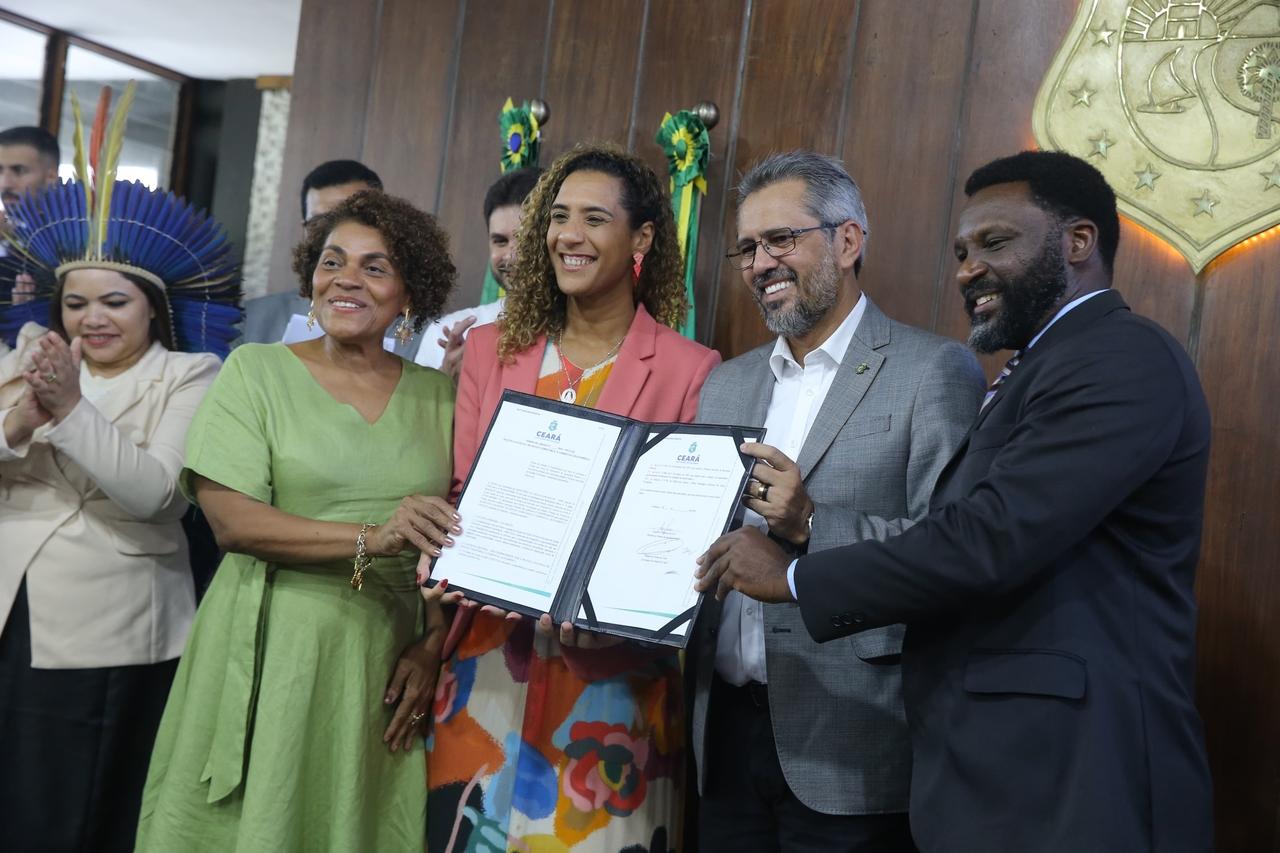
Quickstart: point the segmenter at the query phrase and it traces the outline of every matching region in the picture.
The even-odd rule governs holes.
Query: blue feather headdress
[[[239,276],[224,229],[215,221],[171,193],[148,188],[139,182],[115,181],[126,116],[135,87],[129,83],[104,138],[109,91],[103,89],[87,162],[78,100],[71,94],[76,124],[75,149],[76,179],[23,198],[8,213],[11,224],[10,255],[0,261],[0,334],[11,346],[22,324],[32,320],[46,325],[57,284],[70,270],[82,268],[109,269],[137,276],[159,288],[169,306],[176,348],[188,352],[210,352],[225,358],[237,334],[236,325],[241,319]],[[35,281],[35,299],[14,304],[14,283],[24,275]]]

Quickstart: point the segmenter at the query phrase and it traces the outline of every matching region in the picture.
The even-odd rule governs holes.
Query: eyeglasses
[[[759,240],[748,243],[744,242],[738,245],[735,251],[726,253],[725,257],[741,271],[753,267],[757,247],[761,245],[770,257],[779,258],[786,256],[795,250],[797,237],[812,231],[839,228],[844,223],[824,223],[819,225],[796,229],[786,228],[767,233]]]

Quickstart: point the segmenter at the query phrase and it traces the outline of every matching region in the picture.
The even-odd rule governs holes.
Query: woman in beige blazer
[[[134,821],[150,745],[194,613],[195,597],[186,541],[179,521],[188,505],[177,487],[187,427],[220,366],[216,355],[174,353],[149,335],[145,319],[133,330],[105,319],[114,311],[103,299],[121,300],[104,292],[94,296],[81,324],[68,317],[72,344],[33,323],[23,328],[16,348],[0,362],[0,413],[4,422],[0,461],[0,606],[5,628],[0,638],[0,775],[22,800],[26,791],[42,804],[25,815],[41,825],[33,842],[65,837],[69,845],[17,849],[73,849],[71,840],[99,835],[131,838]],[[74,364],[90,323],[96,331],[115,327],[142,338],[142,347],[116,361],[98,362],[87,354]],[[132,290],[131,305],[148,304],[146,296],[119,273],[103,271],[120,280],[108,293]],[[75,277],[99,272],[82,269],[68,276],[62,304],[84,297]],[[60,804],[90,803],[72,822]],[[32,381],[30,366],[39,360],[43,372]]]
[[[239,309],[236,278],[220,228],[174,197],[137,184],[107,183],[115,165],[104,159],[96,186],[72,181],[18,202],[13,238],[22,273],[35,276],[38,316],[49,316],[49,329],[27,322],[0,359],[0,738],[0,847],[19,851],[130,850],[150,748],[195,608],[194,587],[181,518],[188,505],[177,487],[189,423],[217,373]],[[14,269],[0,269],[0,333],[7,303],[13,305]]]

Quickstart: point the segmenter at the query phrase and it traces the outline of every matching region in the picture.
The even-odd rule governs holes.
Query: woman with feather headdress
[[[177,486],[188,425],[217,372],[239,318],[239,285],[222,228],[170,194],[115,180],[131,84],[106,132],[108,93],[104,92],[87,158],[77,103],[76,180],[24,198],[15,205],[10,253],[0,271],[0,333],[14,348],[0,359],[0,617],[0,802],[4,802],[4,847],[17,850],[129,850],[151,745],[195,608],[194,586],[181,519],[187,506]],[[18,281],[36,284],[34,296],[13,292]]]

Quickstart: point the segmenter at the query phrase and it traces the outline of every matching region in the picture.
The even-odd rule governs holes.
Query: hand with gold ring
[[[752,474],[756,486],[748,488],[748,494],[743,500],[744,505],[764,518],[771,533],[798,546],[808,543],[809,531],[808,519],[814,511],[814,505],[808,495],[796,463],[775,447],[759,442],[747,442],[739,446],[742,452],[758,459]]]
[[[36,346],[32,347],[32,358],[30,366],[24,374],[25,380],[36,396],[41,406],[51,414],[55,423],[60,422],[74,409],[81,399],[79,379],[81,342],[78,337],[69,345],[56,332],[50,332],[39,339]]]
[[[411,750],[416,742],[421,746],[423,733],[418,727],[426,718],[434,698],[436,684],[441,665],[440,650],[441,636],[438,641],[418,640],[405,649],[397,663],[383,698],[385,705],[398,704],[383,737],[391,752]]]

